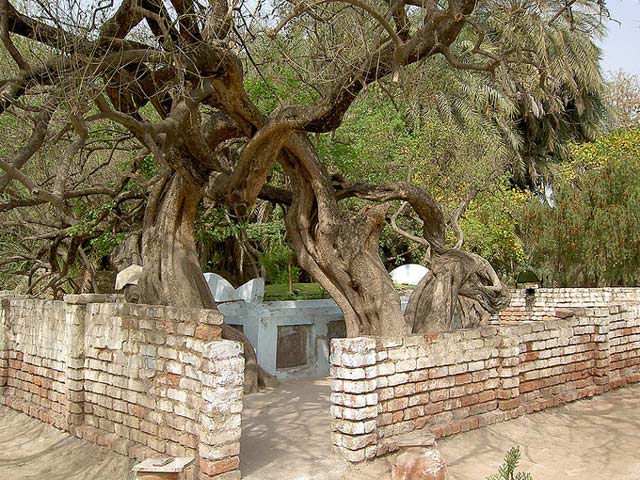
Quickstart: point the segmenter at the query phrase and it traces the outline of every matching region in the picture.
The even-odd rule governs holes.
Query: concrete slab
[[[28,416],[0,405],[0,479],[13,480],[41,479],[54,480],[133,480],[134,474],[130,471],[135,461],[104,448],[76,438]]]

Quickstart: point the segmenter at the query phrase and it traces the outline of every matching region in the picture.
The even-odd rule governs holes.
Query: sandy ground
[[[592,480],[640,480],[640,384],[613,391],[601,396],[526,416],[507,422],[464,433],[439,442],[440,449],[449,464],[450,480],[478,480],[496,472],[501,462],[503,453],[513,446],[519,445],[522,454],[521,470],[531,473],[535,480],[565,480],[569,479]]]
[[[462,434],[440,441],[439,446],[449,465],[450,480],[482,480],[496,472],[506,452],[513,446],[519,445],[522,453],[521,470],[532,473],[535,480],[640,480],[640,385],[634,385],[597,397]],[[327,380],[284,382],[278,390],[252,395],[246,398],[243,425],[241,464],[244,480],[389,480],[392,458],[381,459],[371,464],[350,469],[346,462],[331,451],[328,405],[329,385]]]
[[[78,439],[39,421],[0,405],[0,480],[7,480],[121,480],[128,480],[133,478],[131,471],[134,461],[104,448]]]
[[[305,480],[319,479],[326,480],[339,480],[348,467],[348,463],[340,457],[331,453],[331,445],[329,408],[330,382],[326,379],[295,381],[284,382],[275,390],[253,394],[245,397],[243,417],[243,433],[241,443],[241,468],[244,480],[284,480],[288,479]]]
[[[440,448],[449,465],[450,480],[482,480],[496,471],[506,451],[518,444],[523,454],[521,469],[533,474],[535,480],[640,480],[640,384],[614,391],[602,396],[534,414],[508,422],[464,433],[438,442]],[[283,383],[277,390],[251,395],[246,398],[243,419],[241,466],[244,480],[390,480],[391,457],[353,468],[330,449],[329,381],[322,379]],[[0,480],[130,480],[133,461],[101,447],[77,439],[27,416],[0,406]]]

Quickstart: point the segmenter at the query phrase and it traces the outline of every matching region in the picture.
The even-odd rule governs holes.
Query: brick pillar
[[[9,336],[10,332],[9,325],[9,298],[0,298],[0,378],[0,404],[3,404],[4,394],[4,389],[7,383],[10,342]]]
[[[85,322],[87,298],[82,295],[65,295],[65,316],[66,368],[65,380],[67,408],[66,419],[69,431],[74,434],[77,427],[83,424],[84,420],[84,352]]]
[[[509,327],[500,327],[499,332],[501,339],[498,355],[500,362],[498,369],[498,374],[500,382],[497,392],[498,404],[498,408],[503,411],[514,411],[520,406],[519,377],[519,350],[518,341]]]
[[[214,340],[204,346],[203,356],[209,361],[203,362],[202,385],[202,395],[204,406],[199,415],[199,437],[198,452],[199,480],[239,480],[241,476],[239,458],[240,448],[244,371],[243,344],[227,340]]]
[[[594,362],[593,379],[594,383],[598,388],[598,393],[602,393],[609,390],[610,361],[609,338],[609,316],[605,317],[594,317],[595,328],[594,335]],[[612,307],[611,315],[619,313],[619,307]]]
[[[376,353],[376,341],[372,338],[352,338],[350,339],[334,339],[331,343],[331,377],[332,375],[331,413],[334,418],[333,425],[333,442],[337,451],[351,462],[357,462],[377,456],[377,432],[378,407]]]

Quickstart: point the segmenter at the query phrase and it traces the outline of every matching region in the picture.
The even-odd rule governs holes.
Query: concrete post
[[[594,363],[593,378],[594,383],[599,389],[598,394],[609,390],[610,362],[609,326],[610,316],[605,317],[593,317],[595,325],[594,340],[595,345],[594,350]],[[619,314],[619,307],[610,307],[610,315],[614,315]]]
[[[333,366],[331,370],[332,381],[331,406],[333,437],[335,448],[343,457],[352,462],[358,462],[377,456],[378,440],[377,431],[378,413],[377,374],[376,339],[361,337],[360,338],[334,339],[331,343],[332,354],[331,359]]]
[[[241,479],[240,464],[241,413],[243,406],[244,359],[242,355],[243,347],[241,343],[225,340],[216,340],[204,345],[203,356],[209,360],[205,364],[202,381],[202,398],[205,403],[201,409],[198,418],[199,423],[198,464],[199,471],[198,480],[237,480]]]

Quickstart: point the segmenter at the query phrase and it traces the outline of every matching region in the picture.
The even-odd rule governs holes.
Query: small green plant
[[[489,476],[486,480],[533,480],[532,474],[521,472],[515,472],[520,462],[521,455],[519,447],[512,447],[507,453],[504,460],[505,463],[499,467],[497,474]]]

